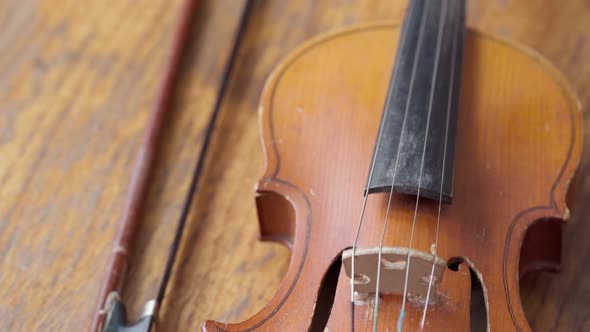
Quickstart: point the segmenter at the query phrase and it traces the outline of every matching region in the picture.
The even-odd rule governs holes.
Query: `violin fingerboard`
[[[464,33],[465,29],[465,0],[444,0],[440,1],[414,0],[410,4],[402,27],[397,53],[374,152],[368,184],[368,193],[390,191],[392,187],[395,192],[410,194],[451,203],[452,193],[453,167]]]

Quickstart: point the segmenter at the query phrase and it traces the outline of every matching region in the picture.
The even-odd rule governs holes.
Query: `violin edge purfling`
[[[440,254],[444,259],[464,257],[461,269],[475,270],[482,280],[488,308],[488,321],[492,328],[501,322],[512,322],[514,331],[529,330],[518,297],[518,278],[506,278],[517,274],[519,249],[527,230],[536,220],[547,217],[564,218],[566,188],[579,162],[581,149],[581,117],[576,99],[559,73],[537,54],[512,43],[472,30],[466,34],[466,62],[469,70],[462,78],[468,81],[466,93],[462,98],[458,127],[458,162],[455,172],[462,172],[462,179],[457,185],[456,198],[443,214]],[[339,113],[351,114],[355,126],[364,137],[363,154],[368,157],[377,130],[378,116],[367,122],[344,105],[354,105],[363,109],[379,108],[377,95],[384,96],[387,76],[383,75],[375,80],[375,89],[361,89],[354,85],[342,84],[354,99],[370,90],[375,92],[362,101],[346,99],[333,107],[321,108],[325,115],[313,108],[317,100],[290,93],[299,89],[297,75],[313,68],[324,72],[315,80],[305,79],[307,89],[341,98],[347,94],[324,89],[331,84],[320,79],[332,75],[323,57],[327,54],[346,54],[353,58],[356,53],[350,48],[343,50],[347,42],[360,42],[363,33],[376,44],[397,28],[390,24],[374,24],[348,29],[312,40],[287,57],[270,77],[264,90],[261,105],[261,133],[265,162],[265,171],[258,185],[258,206],[262,239],[282,241],[293,248],[290,269],[270,304],[249,320],[234,325],[208,321],[203,324],[203,331],[237,331],[289,329],[308,327],[315,312],[311,303],[305,304],[321,286],[324,275],[313,275],[308,263],[324,264],[326,270],[343,249],[350,245],[352,222],[345,222],[359,212],[351,212],[351,205],[360,204],[360,191],[347,190],[345,186],[358,185],[361,189],[366,183],[367,163],[361,166],[341,154],[334,158],[335,142],[353,149],[347,152],[352,155],[361,147],[337,134],[350,123],[338,117]],[[530,137],[537,139],[560,158],[551,164],[516,159],[516,154],[500,149],[519,137]],[[481,204],[504,203],[506,195],[523,204],[519,211],[500,207],[491,226],[503,231],[504,237],[487,232],[466,251],[456,249],[472,231],[481,231],[483,222],[489,220],[490,209]],[[503,130],[505,118],[528,123],[545,119],[550,114],[561,114],[548,134],[536,126],[521,127],[520,131],[508,131],[505,137],[487,135],[482,138],[462,139],[481,130],[484,123],[494,124],[487,133]],[[335,321],[348,320],[350,308],[346,293],[348,283],[342,274],[339,279],[331,313],[325,326],[332,330],[351,329]],[[533,88],[528,92],[538,103],[518,113],[518,108],[505,104],[503,113],[489,113],[478,109],[497,109],[488,102],[505,103],[524,93],[528,84],[542,90],[545,94],[535,94]],[[320,165],[353,167],[356,171],[349,170],[344,174],[357,174],[347,182],[330,180],[334,172],[322,173],[322,182],[311,183]],[[501,185],[537,172],[542,167],[547,174],[528,186],[513,186],[512,194],[496,189]],[[519,166],[502,168],[501,158],[486,160],[465,152],[477,147],[482,152],[502,153],[507,161]],[[318,203],[333,201],[337,198],[329,192],[354,196],[344,203],[335,203],[344,211],[328,212]],[[369,69],[370,74],[362,73],[360,64],[347,63],[333,66],[342,66],[359,76],[349,81],[356,82],[379,72],[377,68]],[[320,223],[327,222],[333,226],[337,236],[324,233],[322,243],[313,240]],[[331,162],[326,164],[322,159],[314,159],[313,169],[294,159],[295,155],[320,156]],[[318,143],[322,149],[311,148],[305,133],[326,133]],[[514,93],[504,98],[488,99],[493,95],[491,87]],[[496,179],[486,187],[472,185],[477,178]],[[391,66],[390,58],[381,54],[377,61],[382,66]],[[486,255],[503,259],[492,265],[481,259]],[[463,213],[463,219],[472,214],[467,223],[449,222]],[[429,239],[418,240],[418,249],[429,248]],[[407,200],[395,200],[396,209],[409,205]],[[428,229],[424,219],[417,222],[420,231]],[[408,232],[398,220],[397,233]],[[372,49],[370,45],[355,46],[369,53]],[[559,137],[568,137],[569,145],[560,144]],[[421,200],[427,216],[431,205]],[[318,125],[330,118],[330,128]],[[468,206],[464,202],[471,197],[479,197]],[[327,220],[316,217],[337,213]],[[371,209],[382,204],[373,199]],[[527,157],[540,158],[539,154],[527,153]],[[397,241],[392,233],[386,243]],[[410,214],[403,214],[398,217],[405,221]],[[492,276],[503,282],[490,283]],[[524,192],[528,193],[529,204],[524,201]],[[366,239],[361,239],[361,247],[367,247]],[[498,75],[512,75],[512,81]],[[476,83],[473,77],[487,77]],[[393,301],[383,310],[392,310]],[[314,61],[325,65],[321,67],[313,66]],[[436,320],[438,308],[430,319]],[[479,189],[488,190],[475,196]],[[450,242],[452,235],[461,237]],[[509,174],[517,170],[518,177]],[[337,187],[325,187],[328,182]],[[357,311],[357,323],[362,310]],[[491,243],[496,243],[496,248],[490,248]],[[470,120],[474,126],[465,126]],[[503,63],[509,59],[515,63]]]

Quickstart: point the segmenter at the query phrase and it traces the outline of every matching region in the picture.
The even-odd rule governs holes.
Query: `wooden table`
[[[23,0],[0,2],[0,294],[0,331],[81,331],[88,325],[137,151],[159,81],[181,0],[125,1]],[[219,119],[181,249],[179,263],[161,313],[160,331],[197,330],[204,318],[233,322],[243,320],[259,310],[271,297],[287,268],[290,252],[279,244],[259,243],[252,187],[261,172],[262,158],[257,135],[257,103],[264,80],[279,60],[303,41],[321,33],[364,22],[401,20],[406,1],[282,0],[256,0],[219,113]],[[133,317],[139,313],[144,302],[154,296],[207,122],[219,91],[223,71],[245,2],[241,0],[204,0],[193,29],[191,43],[159,153],[160,162],[155,172],[125,292]],[[543,54],[565,74],[584,105],[590,104],[590,7],[586,0],[559,1],[473,0],[468,2],[468,24],[474,27],[519,41]],[[577,204],[564,236],[564,269],[561,274],[530,277],[523,283],[522,296],[533,327],[540,331],[590,331],[590,220],[590,206],[584,203],[590,198],[590,164],[586,154],[579,173]]]

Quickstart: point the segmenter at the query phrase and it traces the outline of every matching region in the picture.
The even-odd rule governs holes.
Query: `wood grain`
[[[330,305],[318,295],[331,265],[354,240],[356,232],[356,218],[360,215],[363,191],[371,160],[399,33],[399,24],[380,24],[348,29],[321,37],[303,45],[281,62],[264,88],[260,104],[260,124],[266,169],[257,186],[258,203],[264,237],[277,237],[266,225],[295,224],[287,234],[294,249],[287,274],[269,305],[247,321],[229,325],[207,321],[206,331],[290,330],[302,331],[313,325],[318,308]],[[452,205],[443,207],[440,217],[440,239],[436,254],[447,259],[460,256],[481,278],[489,314],[488,326],[491,331],[528,331],[528,326],[520,303],[517,277],[521,241],[529,225],[542,218],[560,219],[569,214],[565,205],[565,191],[579,161],[581,153],[581,117],[575,97],[558,73],[535,55],[512,44],[471,30],[466,34],[460,108],[458,118]],[[389,215],[388,192],[369,196],[358,241],[359,248],[375,248],[379,242],[387,215],[391,221],[383,245],[405,248],[413,236],[412,248],[428,252],[434,240],[438,207],[437,201],[420,200],[418,212],[414,217],[415,198],[394,194]],[[458,274],[448,271],[439,290],[447,300],[431,306],[426,331],[469,331],[469,273],[465,270]],[[336,287],[336,297],[327,322],[328,331],[344,331],[350,328],[349,284],[342,276]],[[402,296],[383,298],[379,307],[378,331],[387,331],[396,324]],[[372,305],[356,305],[355,331],[371,331]],[[421,307],[408,305],[404,331],[419,330]],[[294,212],[290,218],[265,201],[273,193],[290,202],[283,207]],[[540,262],[546,265],[555,263],[540,256]],[[535,247],[547,247],[547,243],[539,242]],[[318,322],[317,332],[325,330]]]
[[[2,257],[1,279],[0,330],[17,331],[49,330],[80,331],[89,324],[92,298],[96,297],[119,216],[136,153],[162,73],[162,67],[179,9],[180,1],[120,2],[31,2],[2,2],[3,24],[1,66],[3,95],[0,118],[2,136],[0,150],[2,157],[0,181],[2,190],[0,250]],[[168,244],[188,185],[187,180],[202,139],[201,135],[213,106],[237,22],[226,18],[240,16],[242,8],[231,1],[204,4],[195,26],[194,43],[189,54],[174,108],[179,111],[168,122],[161,155],[162,163],[155,173],[138,251],[149,257],[154,271],[163,269]],[[155,294],[159,271],[140,279],[133,278],[144,271],[140,265],[133,267],[131,287],[141,302]]]
[[[80,331],[88,323],[132,166],[150,104],[154,96],[179,2],[153,0],[136,2],[16,1],[0,2],[0,47],[0,228],[0,331]],[[262,157],[257,136],[257,105],[263,83],[278,61],[302,42],[318,34],[359,23],[401,19],[405,5],[403,1],[266,1],[256,1],[222,110],[203,178],[170,292],[162,312],[160,328],[165,331],[196,330],[204,319],[237,322],[245,319],[262,308],[272,296],[288,267],[289,251],[283,246],[259,242],[252,187],[262,172]],[[174,114],[169,124],[167,139],[162,142],[161,165],[156,173],[141,236],[126,295],[136,315],[145,300],[153,295],[201,140],[201,133],[215,99],[230,35],[234,32],[243,1],[204,1],[207,11],[195,31],[195,39],[178,94]],[[468,24],[517,41],[534,48],[559,68],[576,91],[583,106],[590,104],[590,45],[590,8],[585,0],[561,2],[545,0],[468,1]],[[576,207],[565,229],[562,274],[530,277],[522,291],[527,315],[536,331],[582,331],[590,328],[590,284],[585,276],[589,273],[590,249],[584,241],[590,234],[590,225],[585,218],[590,212],[584,203],[590,198],[589,159],[584,157],[580,172]]]

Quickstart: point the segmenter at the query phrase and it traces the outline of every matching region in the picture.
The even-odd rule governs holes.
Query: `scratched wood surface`
[[[93,306],[134,159],[151,102],[155,94],[180,1],[46,1],[0,1],[0,283],[0,331],[79,331],[86,328]],[[204,319],[237,322],[257,312],[272,295],[288,265],[289,251],[281,245],[257,242],[257,226],[252,188],[261,172],[262,160],[257,133],[257,105],[263,83],[277,61],[311,36],[359,23],[401,19],[406,1],[270,0],[255,2],[221,112],[189,223],[168,299],[163,304],[160,331],[196,330]],[[244,2],[235,0],[205,0],[199,18],[161,148],[161,163],[155,173],[143,224],[125,294],[136,316],[145,300],[153,296],[206,125],[220,86],[221,74]],[[481,0],[468,2],[468,24],[516,40],[540,52],[565,74],[584,105],[590,104],[590,7],[586,0],[558,1]],[[564,237],[564,271],[559,275],[544,274],[527,278],[523,284],[523,301],[533,328],[539,331],[590,331],[590,265],[590,248],[584,240],[590,236],[590,206],[584,204],[590,197],[590,159],[584,158],[580,169],[577,202]]]

